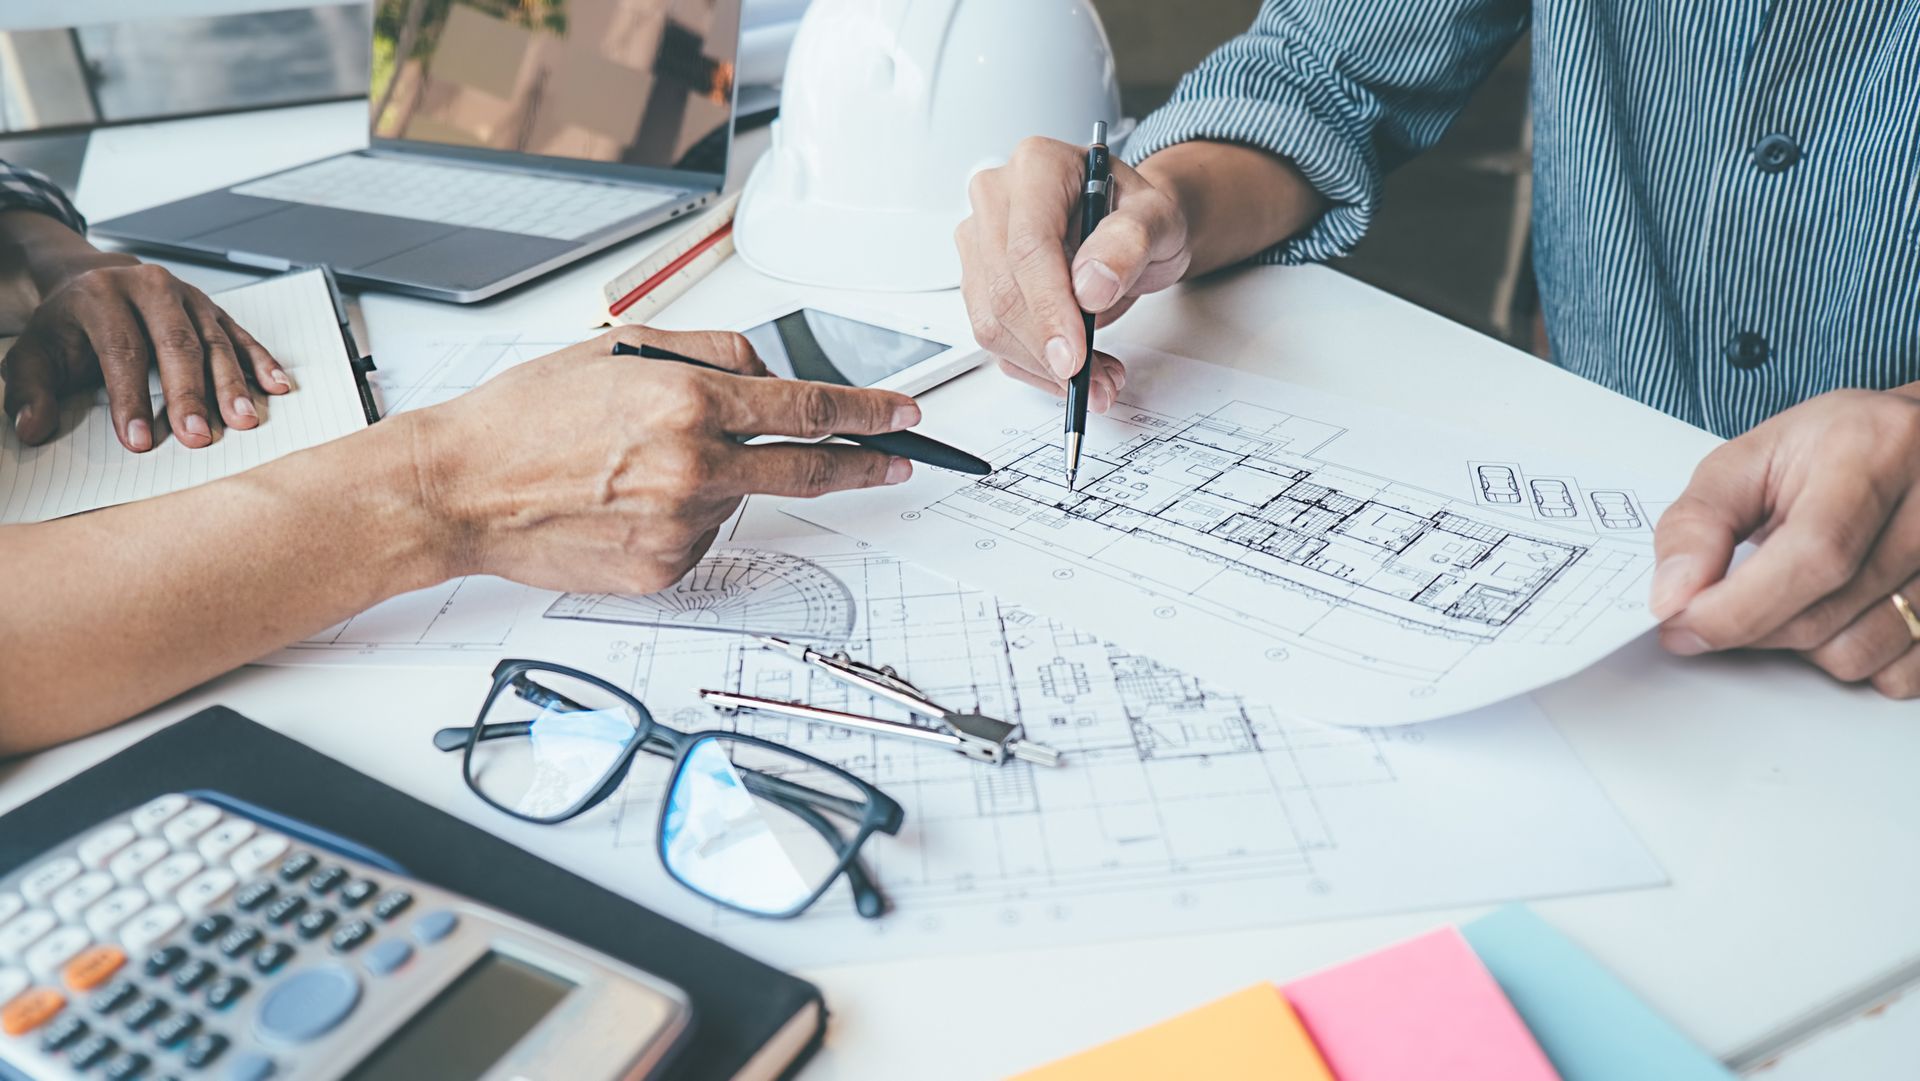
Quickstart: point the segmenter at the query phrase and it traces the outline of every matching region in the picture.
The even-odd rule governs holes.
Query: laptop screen
[[[716,172],[723,170],[730,125],[741,0],[376,0],[369,100],[374,137],[612,164]]]

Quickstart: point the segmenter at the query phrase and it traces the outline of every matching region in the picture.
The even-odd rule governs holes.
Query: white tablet
[[[825,310],[812,306],[771,313],[753,321],[742,330],[764,363],[776,376],[891,390],[911,395],[919,394],[976,366],[984,356],[972,342],[954,343],[935,333],[930,326],[903,323],[875,313]]]

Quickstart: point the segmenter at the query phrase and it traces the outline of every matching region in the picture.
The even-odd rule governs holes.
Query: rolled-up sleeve
[[[1383,175],[1438,140],[1478,85],[1528,24],[1528,0],[1266,0],[1251,30],[1225,44],[1180,82],[1169,102],[1146,119],[1127,141],[1123,155],[1134,164],[1171,145],[1198,140],[1236,143],[1267,150],[1288,160],[1331,206],[1311,227],[1257,257],[1263,262],[1298,263],[1319,261],[1345,254],[1363,237],[1378,206]]]
[[[56,184],[44,175],[33,170],[0,161],[0,211],[22,209],[41,213],[54,218],[75,231],[84,234],[87,223],[72,203]]]

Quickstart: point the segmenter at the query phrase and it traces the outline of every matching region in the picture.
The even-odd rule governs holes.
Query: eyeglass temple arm
[[[823,806],[854,821],[864,821],[866,806],[749,768],[740,768],[743,782],[753,794],[780,804],[805,822],[838,850],[846,842],[833,824],[808,804]],[[876,918],[884,914],[888,906],[884,896],[857,856],[847,866],[846,873],[853,891],[857,910],[865,918]],[[479,738],[483,741],[502,738],[525,737],[531,733],[532,722],[503,722],[480,726]],[[465,748],[473,730],[469,728],[444,728],[433,734],[434,747],[446,753]],[[643,749],[661,757],[674,757],[677,753],[670,742],[650,735],[643,739]]]

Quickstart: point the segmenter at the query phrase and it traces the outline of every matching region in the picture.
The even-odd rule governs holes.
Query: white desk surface
[[[1920,956],[1920,860],[1914,856],[1920,831],[1920,711],[1829,682],[1791,659],[1747,656],[1678,662],[1645,641],[1536,696],[1667,871],[1670,887],[1538,902],[1537,910],[1593,952],[1707,1049],[1730,1056]],[[811,970],[836,1015],[829,1046],[806,1077],[982,1078],[1030,1066],[1260,980],[1289,977],[1477,912],[1460,909],[1188,937],[1161,930],[1133,942],[1006,954],[986,942],[962,956]],[[1330,271],[1259,269],[1233,273],[1143,304],[1123,324],[1128,339],[1399,407],[1508,428],[1536,440],[1586,440],[1612,453],[1698,456],[1705,435]],[[113,731],[0,768],[0,808],[10,807],[170,721],[213,702],[225,703],[387,782],[439,803],[455,797],[461,781],[429,747],[427,733],[471,707],[483,677],[468,672],[252,668],[232,673]],[[329,105],[96,134],[81,187],[83,210],[104,217],[358,145],[364,107]],[[384,334],[542,326],[592,311],[599,283],[636,257],[633,244],[491,303],[465,308],[370,294],[359,301],[376,357]],[[741,316],[743,295],[759,307],[805,292],[761,280],[734,261],[670,312],[673,324],[725,323]],[[945,321],[961,318],[956,295],[864,298]],[[201,267],[176,268],[211,289],[243,277]],[[1888,1014],[1909,1041],[1920,1020],[1909,1003]],[[1768,1077],[1792,1073],[1792,1057]]]

